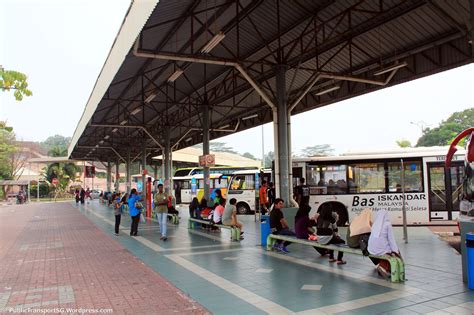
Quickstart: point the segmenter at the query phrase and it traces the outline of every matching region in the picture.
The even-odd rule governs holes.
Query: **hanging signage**
[[[215,155],[213,154],[209,154],[205,155],[199,156],[199,166],[204,167],[215,166]]]
[[[85,166],[85,177],[88,178],[94,178],[95,176],[95,166]]]

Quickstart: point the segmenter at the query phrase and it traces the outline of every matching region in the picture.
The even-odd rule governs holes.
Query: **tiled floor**
[[[407,281],[402,284],[393,284],[378,277],[370,260],[360,256],[345,255],[348,264],[343,266],[329,264],[327,259],[321,258],[314,249],[295,244],[289,246],[290,254],[284,254],[265,251],[260,245],[259,225],[252,216],[238,216],[245,224],[245,240],[239,243],[230,241],[230,234],[228,230],[212,233],[201,230],[187,230],[187,208],[181,211],[182,220],[178,226],[168,224],[168,242],[159,241],[159,228],[156,222],[150,221],[139,226],[139,237],[131,238],[129,234],[130,218],[123,216],[120,236],[113,235],[114,216],[112,210],[95,202],[81,206],[72,205],[76,212],[83,214],[119,245],[125,248],[145,264],[157,272],[190,297],[214,314],[287,314],[291,313],[306,314],[380,314],[384,313],[417,314],[423,313],[444,314],[474,313],[474,291],[469,291],[461,279],[461,256],[434,235],[425,227],[413,227],[408,230],[408,245],[401,240],[401,228],[395,228],[397,239],[405,260]],[[48,245],[59,246],[57,241]],[[62,207],[71,207],[70,203]]]

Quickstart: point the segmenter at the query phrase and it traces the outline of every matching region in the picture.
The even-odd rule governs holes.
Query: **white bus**
[[[174,192],[177,203],[191,203],[192,199],[196,196],[200,201],[204,195],[204,183],[203,174],[198,174],[190,176],[177,176],[173,177]],[[213,173],[214,174],[210,174],[210,186],[211,198],[215,198],[215,190],[220,189],[223,197],[226,198],[228,184],[230,176],[226,175]]]
[[[405,201],[408,224],[421,224],[437,220],[455,220],[459,214],[459,203],[462,191],[462,182],[464,170],[463,160],[465,152],[462,148],[455,154],[449,171],[445,171],[444,163],[449,147],[429,147],[427,148],[408,148],[382,152],[367,152],[356,154],[347,154],[339,156],[303,158],[293,159],[293,178],[295,184],[303,176],[310,187],[310,204],[312,212],[317,211],[324,204],[330,204],[339,214],[339,224],[345,223],[355,214],[366,208],[370,208],[375,211],[384,208],[391,213],[392,224],[402,224],[402,206]],[[402,176],[404,180],[404,187],[402,187]]]
[[[233,173],[229,181],[229,184],[227,192],[227,201],[234,197],[237,201],[236,205],[238,214],[249,214],[256,211],[259,206],[257,199],[259,196],[259,190],[262,180],[271,181],[271,170],[247,170],[245,171],[237,171]]]

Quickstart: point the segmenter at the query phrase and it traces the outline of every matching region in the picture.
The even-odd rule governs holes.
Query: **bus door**
[[[255,187],[256,183],[255,178],[255,172],[250,174],[235,174],[233,175],[229,184],[229,188],[227,194],[227,199],[235,198],[237,201],[237,212],[240,214],[246,214],[251,212],[249,211],[255,211],[257,206],[256,201],[256,191]]]
[[[430,220],[453,220],[453,211],[459,211],[459,203],[462,190],[462,180],[463,172],[462,163],[456,162],[450,166],[449,171],[445,171],[444,163],[428,163],[428,186],[429,200]]]

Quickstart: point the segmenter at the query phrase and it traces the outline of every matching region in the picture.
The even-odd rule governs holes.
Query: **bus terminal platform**
[[[130,218],[123,214],[120,235],[114,235],[114,211],[95,200],[83,205],[66,202],[0,206],[0,314],[18,313],[31,308],[66,313],[82,309],[83,313],[142,314],[382,314],[474,314],[474,293],[462,282],[461,255],[423,226],[408,228],[408,245],[402,239],[402,228],[395,227],[396,238],[405,262],[406,283],[392,283],[379,277],[371,261],[365,257],[345,254],[346,265],[331,264],[310,247],[293,244],[288,246],[290,253],[268,252],[260,243],[260,223],[255,221],[252,215],[238,215],[244,224],[245,238],[242,242],[231,242],[229,231],[187,230],[188,209],[184,204],[180,209],[181,221],[179,225],[168,224],[168,241],[160,241],[159,227],[155,219],[140,224],[137,237],[130,237]],[[341,235],[345,238],[345,228],[341,228]]]

